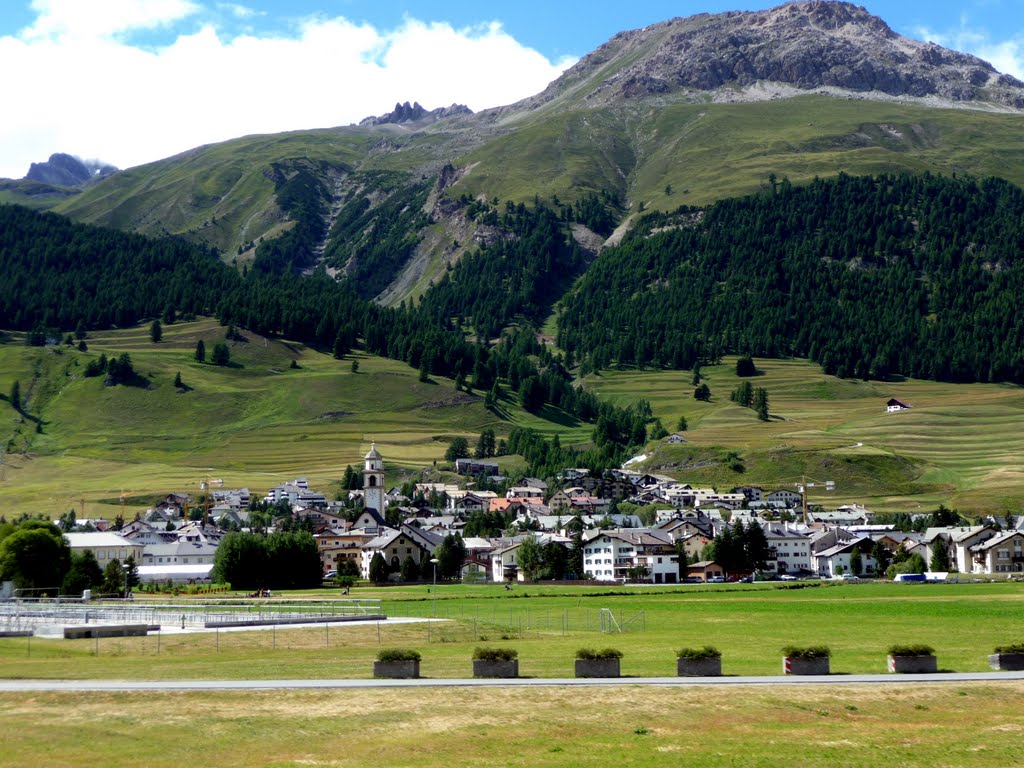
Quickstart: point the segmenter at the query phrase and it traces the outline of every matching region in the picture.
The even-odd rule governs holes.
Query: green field
[[[674,676],[676,651],[683,646],[715,645],[722,653],[725,675],[779,674],[782,648],[785,644],[831,646],[833,673],[884,672],[886,649],[893,643],[925,643],[935,647],[941,669],[969,672],[987,671],[987,656],[995,646],[1021,641],[1019,613],[1024,602],[1024,584],[1014,582],[930,585],[880,583],[842,584],[809,582],[810,586],[793,590],[770,585],[651,588],[588,588],[521,585],[509,592],[497,584],[439,586],[435,614],[444,621],[268,631],[229,632],[72,641],[0,639],[0,659],[6,676],[31,678],[210,679],[261,678],[359,678],[368,677],[374,655],[381,646],[415,647],[423,653],[422,674],[427,677],[456,678],[469,676],[471,649],[480,644],[517,647],[523,677],[571,677],[574,652],[581,647],[615,647],[623,651],[622,673],[629,677]],[[388,617],[434,617],[435,603],[427,586],[356,589],[352,597],[380,599]],[[610,611],[622,632],[600,632],[602,608]],[[322,590],[318,596],[337,596],[337,590]]]
[[[193,360],[194,343],[202,337],[210,349],[225,330],[209,319],[166,326],[162,343],[151,344],[147,326],[91,335],[87,354],[66,348],[26,348],[20,334],[0,335],[0,392],[7,393],[16,378],[28,403],[28,419],[0,400],[0,435],[8,449],[0,469],[0,513],[41,512],[55,516],[74,507],[78,516],[115,516],[122,493],[144,506],[144,499],[174,491],[194,492],[207,477],[259,491],[301,475],[329,495],[348,464],[358,467],[372,440],[384,454],[389,484],[433,469],[453,435],[465,435],[472,441],[487,426],[505,437],[515,425],[529,426],[572,445],[588,441],[591,429],[556,412],[546,421],[505,401],[502,419],[484,409],[482,396],[457,392],[449,379],[419,382],[417,372],[399,362],[358,353],[340,361],[302,345],[248,334],[246,342],[232,342],[233,368],[200,365]],[[812,489],[811,503],[861,502],[880,510],[928,510],[943,502],[969,515],[1020,509],[1024,497],[1024,391],[1015,385],[951,384],[921,381],[867,382],[825,376],[817,366],[800,360],[758,360],[763,373],[754,383],[769,390],[772,421],[765,423],[727,399],[737,382],[732,358],[702,370],[714,396],[709,404],[693,400],[690,372],[610,371],[588,377],[584,386],[623,406],[645,397],[669,431],[683,414],[690,422],[686,445],[649,444],[643,468],[724,490],[747,482],[784,487],[804,477],[836,482],[835,492]],[[127,351],[149,387],[104,387],[100,378],[84,379],[83,366],[101,352],[115,356]],[[886,415],[883,404],[892,396],[914,405],[911,411]],[[743,473],[730,469],[725,457],[733,450],[743,459]],[[512,474],[524,467],[517,456],[500,459]],[[172,385],[178,371],[190,390],[180,394]]]
[[[1004,766],[1024,758],[1021,682],[792,688],[598,687],[210,692],[0,694],[4,739],[0,766],[110,765],[359,766],[383,760],[392,766],[476,765],[483,753],[495,764],[539,766],[651,766],[678,762],[711,766],[976,766]],[[1019,641],[1023,584],[900,585],[864,584],[787,589],[730,586],[663,590],[519,586],[510,594],[499,585],[442,585],[437,592],[439,623],[229,633],[78,641],[0,640],[0,664],[8,678],[140,679],[367,678],[378,647],[415,647],[423,653],[422,674],[427,677],[469,677],[471,649],[482,644],[518,649],[522,676],[570,677],[576,648],[613,646],[624,651],[624,676],[672,676],[678,647],[712,643],[723,652],[724,674],[779,674],[781,644],[830,644],[833,673],[883,672],[885,648],[896,641],[933,644],[942,670],[983,671],[992,645]],[[596,614],[603,607],[625,617],[643,612],[645,619],[619,635],[581,629],[542,628],[545,614]],[[390,615],[434,615],[433,597],[424,586],[355,590],[356,597],[381,597]]]

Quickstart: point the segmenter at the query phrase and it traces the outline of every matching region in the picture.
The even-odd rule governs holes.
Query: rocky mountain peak
[[[537,98],[541,103],[572,89],[592,104],[671,94],[706,99],[709,95],[726,100],[738,93],[768,84],[788,91],[833,90],[865,95],[878,94],[890,97],[932,98],[952,102],[985,102],[1015,109],[1024,108],[1024,83],[1000,73],[980,58],[902,36],[861,6],[830,0],[805,0],[785,4],[766,11],[705,14],[676,19],[618,35],[576,64]]]
[[[407,103],[396,103],[395,107],[391,112],[383,115],[367,117],[361,121],[360,125],[400,124],[420,121],[426,119],[435,120],[458,115],[467,115],[473,112],[465,105],[457,104],[429,111],[417,102]]]
[[[74,156],[63,153],[56,153],[51,155],[48,161],[39,163],[32,163],[28,172],[24,178],[28,180],[56,186],[78,186],[103,177],[117,171],[117,167],[96,161],[84,161]]]

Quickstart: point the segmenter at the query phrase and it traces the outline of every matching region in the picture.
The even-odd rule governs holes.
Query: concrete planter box
[[[703,658],[699,659],[683,658],[677,658],[677,676],[697,676],[701,677],[722,676],[722,666],[721,657],[716,658]]]
[[[913,656],[895,656],[889,655],[887,658],[887,667],[889,672],[894,673],[937,673],[937,657],[933,655]]]
[[[473,667],[473,676],[480,678],[514,678],[518,677],[518,659],[514,659],[506,661],[495,661],[474,659],[472,663]]]
[[[810,658],[788,657],[783,657],[783,670],[784,674],[798,675],[826,675],[830,674],[830,657],[826,656]]]
[[[374,662],[374,678],[392,678],[397,679],[420,678],[420,661],[408,660],[406,661]]]
[[[993,670],[1006,671],[1020,671],[1024,670],[1024,653],[997,653],[989,656],[989,662],[990,666]]]
[[[580,678],[615,678],[620,677],[620,659],[616,658],[611,658],[607,659],[575,659],[575,677]]]

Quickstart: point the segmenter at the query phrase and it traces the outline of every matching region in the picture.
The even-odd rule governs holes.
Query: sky
[[[429,109],[461,102],[475,111],[513,102],[538,92],[578,59],[621,31],[696,13],[763,9],[779,4],[779,0],[514,0],[496,4],[482,0],[19,0],[0,1],[0,177],[21,178],[32,163],[60,151],[126,168],[166,157],[200,145],[249,134],[346,125],[391,110],[396,102],[417,101]],[[863,4],[899,33],[977,54],[1003,71],[1024,79],[1024,0],[873,0]]]

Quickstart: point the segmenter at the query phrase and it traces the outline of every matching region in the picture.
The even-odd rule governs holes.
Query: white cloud
[[[7,80],[0,96],[0,176],[22,177],[30,164],[58,151],[99,158],[125,168],[154,160],[203,144],[248,134],[342,125],[390,110],[396,101],[416,100],[428,108],[463,102],[475,110],[510,103],[539,91],[573,62],[552,62],[513,39],[497,23],[466,29],[407,18],[400,27],[388,31],[338,18],[308,18],[293,32],[274,36],[228,35],[210,11],[186,0],[111,0],[83,3],[78,0],[35,0],[32,7],[40,13],[34,24],[16,37],[0,37],[0,71],[21,73]],[[117,36],[184,21],[192,26],[159,48],[134,46]]]
[[[959,28],[942,32],[923,27],[916,29],[914,35],[919,39],[936,43],[945,47],[973,54],[989,62],[1000,72],[1009,74],[1024,81],[1024,37],[1018,36],[1000,41],[992,40],[988,32],[972,27],[970,21],[966,16],[962,16]]]

